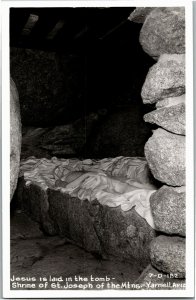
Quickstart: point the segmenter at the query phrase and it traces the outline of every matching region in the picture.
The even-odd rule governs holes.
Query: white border
[[[194,210],[193,167],[194,163],[193,150],[193,67],[192,17],[192,2],[188,0],[180,0],[176,1],[168,0],[161,1],[153,0],[105,1],[106,0],[94,1],[76,1],[11,1],[1,2],[2,32],[2,173],[2,208],[3,230],[2,234],[3,240],[3,297],[6,298],[95,298],[119,297],[136,298],[140,297],[147,298],[167,297],[171,298],[176,297],[194,297]],[[187,178],[186,197],[186,210],[187,238],[186,244],[187,284],[186,290],[154,291],[153,290],[129,291],[103,290],[83,291],[79,290],[75,291],[60,290],[60,291],[55,290],[43,291],[37,290],[25,291],[16,291],[10,290],[10,221],[9,215],[10,211],[10,170],[10,150],[9,140],[10,132],[10,118],[9,95],[10,93],[9,78],[9,7],[122,7],[137,7],[142,6],[157,7],[162,6],[164,7],[185,6],[186,10],[186,102],[186,130],[187,134],[186,139],[186,174]]]

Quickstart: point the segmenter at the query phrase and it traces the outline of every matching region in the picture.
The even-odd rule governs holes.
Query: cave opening
[[[33,155],[29,149],[28,144],[30,139],[32,144],[35,139],[29,137],[29,127],[40,128],[46,128],[40,138],[44,143],[40,150],[40,155],[63,157],[99,158],[119,156],[144,156],[144,144],[150,136],[152,126],[144,122],[143,115],[151,109],[147,105],[143,105],[141,97],[141,89],[150,66],[154,64],[154,60],[144,52],[139,42],[139,34],[142,24],[130,22],[128,18],[134,8],[114,8],[42,8],[38,9],[34,8],[12,8],[10,14],[10,35],[11,53],[10,57],[11,73],[19,92],[20,97],[21,117],[23,129],[23,146],[22,157]],[[23,32],[28,19],[31,15],[40,17],[28,35]],[[53,37],[49,38],[59,20],[63,24]],[[35,141],[35,146],[31,145],[35,150],[41,143]],[[65,131],[71,131],[66,140]],[[53,127],[57,127],[55,131],[50,131]],[[54,138],[56,133],[58,137],[55,142]],[[56,126],[65,126],[64,128]]]
[[[149,69],[156,61],[144,52],[139,42],[139,34],[143,24],[130,22],[127,18],[135,8],[125,7],[114,7],[110,8],[10,8],[10,74],[16,85],[19,95],[22,131],[21,161],[33,156],[37,159],[77,159],[81,160],[123,157],[144,157],[144,145],[152,133],[153,125],[144,122],[143,115],[152,110],[152,105],[143,105],[141,97],[141,89]],[[130,224],[128,213],[124,211],[122,225],[117,222],[122,219],[121,212],[112,207],[108,218],[108,210],[103,206],[97,211],[97,203],[91,209],[85,201],[85,208],[72,199],[73,208],[63,202],[60,195],[55,191],[50,191],[43,195],[37,186],[24,192],[21,188],[21,178],[11,204],[12,209],[11,228],[13,240],[13,249],[25,258],[21,262],[13,260],[12,273],[21,276],[42,276],[43,270],[48,276],[52,274],[56,278],[61,274],[67,277],[73,273],[84,278],[91,275],[99,277],[112,276],[114,285],[109,288],[115,288],[127,280],[133,283],[150,260],[147,256],[141,261],[142,254],[137,254],[141,263],[128,258],[129,254],[114,262],[107,252],[107,247],[112,248],[112,257],[118,258],[122,250],[126,252],[133,247],[127,237],[131,236],[132,243],[148,243],[156,234],[149,228],[145,229],[146,221],[140,221],[136,213],[131,211],[131,217],[140,224],[141,230]],[[90,220],[85,221],[74,211],[79,209],[84,218],[94,218],[96,222],[100,222],[98,215],[102,215],[108,231],[103,232],[102,241],[92,238],[92,243],[84,241],[85,235],[90,235],[92,231],[99,235],[96,226],[92,227]],[[24,241],[16,242],[22,231],[28,240],[26,247]],[[50,201],[53,197],[60,206],[61,213]],[[51,230],[51,219],[60,219]],[[41,229],[31,222],[43,223]],[[49,202],[51,211],[46,213],[47,202]],[[116,242],[116,234],[123,234]],[[67,224],[67,220],[73,217],[73,221]],[[21,196],[26,203],[21,204]],[[134,270],[130,273],[130,264]],[[85,213],[90,210],[90,217]],[[36,239],[43,239],[38,244]],[[40,215],[39,209],[45,213]],[[123,232],[126,226],[126,236]],[[26,215],[27,211],[32,220]],[[64,270],[69,266],[66,274]],[[79,248],[84,248],[87,252]]]

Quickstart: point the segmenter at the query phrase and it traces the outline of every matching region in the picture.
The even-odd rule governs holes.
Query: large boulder
[[[160,56],[160,57],[157,63],[150,68],[143,86],[141,94],[144,104],[149,104],[154,103],[168,97],[174,97],[179,96],[185,93],[185,56],[178,54],[164,54]]]
[[[185,105],[186,104],[182,103],[180,104],[168,107],[164,107],[159,109],[157,109],[149,113],[144,116],[144,120],[153,124],[156,124],[165,129],[171,132],[178,134],[185,135]]]
[[[11,78],[10,83],[10,200],[11,200],[15,191],[17,185],[20,162],[21,142],[21,125],[20,114],[19,97],[16,86],[13,80]]]
[[[136,23],[144,23],[144,22],[146,18],[153,9],[156,9],[153,7],[139,7],[137,8],[132,12],[128,18],[128,20],[129,20]]]
[[[172,274],[177,278],[185,278],[185,238],[180,237],[176,236],[171,237],[162,235],[160,235],[152,241],[150,254],[151,260],[152,265],[157,269],[165,273]]]
[[[147,142],[145,146],[145,155],[152,173],[155,178],[160,181],[169,185],[174,186],[180,186],[185,185],[185,137],[180,135],[173,134],[164,130],[164,129],[159,128],[154,131],[152,136]]]
[[[168,234],[177,234],[185,236],[186,232],[185,211],[185,187],[180,187],[176,188],[167,186],[163,186],[156,192],[151,196],[150,200],[153,217],[154,222],[157,230],[164,232]]]
[[[146,18],[140,33],[140,42],[145,52],[151,56],[155,58],[159,57],[161,54],[166,53],[175,54],[173,53],[181,54],[185,53],[185,11],[184,7],[160,7],[156,8],[149,13]]]

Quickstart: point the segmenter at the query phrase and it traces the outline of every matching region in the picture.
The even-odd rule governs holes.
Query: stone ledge
[[[136,212],[134,208],[124,213],[120,207],[112,208],[101,204],[96,200],[91,202],[72,197],[64,193],[50,189],[45,190],[34,184],[26,186],[24,178],[22,176],[19,181],[18,192],[19,201],[22,208],[31,218],[39,222],[48,234],[53,235],[58,234],[62,236],[67,237],[77,245],[96,255],[104,257],[112,256],[115,259],[132,263],[138,261],[139,268],[143,269],[150,261],[149,252],[149,246],[156,234],[154,229],[151,228],[146,221]]]

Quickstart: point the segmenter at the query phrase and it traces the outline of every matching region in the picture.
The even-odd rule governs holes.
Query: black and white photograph
[[[10,298],[20,298],[92,297],[134,297],[164,295],[168,297],[192,296],[194,291],[193,254],[194,216],[193,199],[193,123],[192,69],[191,18],[191,3],[166,1],[152,5],[150,1],[145,1],[146,6],[131,1],[126,5],[116,2],[106,4],[99,2],[78,3],[45,1],[44,5],[38,1],[8,1],[6,8],[8,25],[5,35],[6,53],[3,63],[5,88],[3,95],[7,95],[6,105],[2,99],[3,124],[2,141],[5,140],[3,154],[4,177],[3,192],[3,213],[4,251],[4,295]]]

